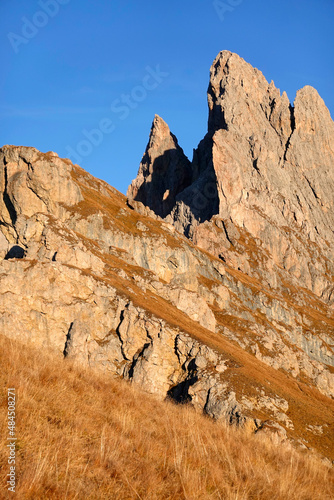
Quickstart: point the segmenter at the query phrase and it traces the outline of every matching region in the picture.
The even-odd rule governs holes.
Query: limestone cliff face
[[[285,91],[282,95],[272,82],[268,83],[262,73],[231,52],[222,51],[211,66],[208,93],[209,117],[207,134],[195,151],[192,163],[192,183],[177,195],[175,204],[165,220],[187,236],[199,247],[205,249],[225,263],[226,268],[241,271],[250,280],[254,279],[268,299],[266,312],[254,295],[247,304],[253,310],[258,307],[275,326],[268,346],[270,352],[278,332],[287,350],[289,341],[310,356],[314,355],[313,345],[321,338],[330,347],[326,360],[321,354],[317,361],[333,364],[333,327],[331,322],[334,300],[333,272],[334,214],[334,125],[327,108],[315,89],[307,86],[297,92],[294,104],[290,104]],[[309,325],[302,320],[287,324],[281,313],[276,317],[274,303],[282,305],[286,300],[302,311],[308,311],[311,294],[316,297],[330,323],[320,332],[313,322]],[[248,345],[258,357],[277,367],[283,368],[282,362],[260,353],[261,349],[248,343],[247,335],[237,333],[232,335],[243,346]],[[143,183],[140,191],[150,191],[150,185]],[[243,292],[237,295],[245,304]]]
[[[211,68],[208,95],[209,112],[208,133],[195,152],[192,164],[193,182],[177,195],[174,207],[170,209],[168,220],[200,246],[215,254],[232,266],[260,279],[265,278],[272,287],[282,289],[280,275],[295,285],[302,285],[330,304],[334,302],[333,283],[333,238],[334,169],[333,165],[334,143],[334,125],[327,108],[315,89],[307,86],[297,92],[295,103],[291,105],[285,92],[281,95],[273,83],[268,83],[262,73],[231,52],[223,51],[216,58]],[[149,193],[153,186],[138,179],[141,192]],[[149,154],[154,156],[154,145],[149,145]],[[202,223],[211,219],[210,225]],[[256,256],[252,249],[257,246]],[[136,194],[129,190],[128,196]]]
[[[298,93],[293,112],[285,96],[266,82],[262,74],[233,54],[222,52],[212,66],[209,93],[209,130],[189,163],[164,121],[156,116],[138,177],[129,188],[128,199],[111,187],[51,152],[44,155],[33,148],[5,146],[0,150],[0,331],[9,337],[16,337],[53,349],[60,358],[70,358],[131,380],[161,398],[169,397],[189,404],[215,418],[243,425],[256,432],[270,428],[334,459],[331,435],[334,423],[333,327],[332,231],[331,148],[332,122],[319,96],[308,87]]]

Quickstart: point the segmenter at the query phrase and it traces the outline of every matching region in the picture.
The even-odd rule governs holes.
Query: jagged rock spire
[[[169,214],[175,203],[177,194],[187,187],[191,182],[191,166],[190,162],[184,154],[182,149],[178,144],[176,137],[171,133],[168,126],[161,117],[155,115],[152,125],[148,144],[140,165],[137,177],[128,188],[127,196],[148,206],[159,216],[164,217]]]

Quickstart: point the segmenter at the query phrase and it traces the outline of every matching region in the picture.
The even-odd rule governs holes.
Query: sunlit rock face
[[[308,86],[298,91],[293,106],[284,91],[282,95],[273,82],[269,84],[261,72],[230,51],[222,51],[212,64],[208,92],[209,109],[208,132],[195,151],[191,166],[192,182],[176,195],[174,206],[169,208],[168,221],[202,247],[248,274],[266,279],[273,288],[280,286],[280,273],[294,283],[302,285],[330,304],[334,302],[333,285],[333,222],[334,176],[333,172],[334,126],[328,110],[316,90]],[[143,177],[141,164],[138,175],[133,183],[141,193],[146,193],[145,204],[154,210],[154,205],[148,202],[154,195],[155,204],[159,203],[159,191]],[[163,143],[150,141],[145,154],[153,158],[158,150],[161,158]],[[131,186],[127,196],[136,199],[136,193]],[[163,180],[168,191],[168,172]],[[150,134],[154,134],[155,121]]]

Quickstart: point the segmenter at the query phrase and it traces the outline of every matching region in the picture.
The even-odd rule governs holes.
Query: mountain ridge
[[[331,216],[333,208],[331,138],[332,126],[313,91],[308,89],[298,94],[292,126],[290,103],[260,73],[231,52],[221,52],[214,63],[209,86],[209,131],[189,162],[167,124],[156,115],[138,176],[125,196],[53,152],[43,154],[34,148],[5,146],[0,151],[0,326],[4,335],[55,350],[59,359],[64,357],[134,382],[160,399],[169,398],[186,403],[216,419],[240,425],[256,433],[270,429],[282,439],[291,439],[333,460],[334,401],[333,314],[334,292]]]

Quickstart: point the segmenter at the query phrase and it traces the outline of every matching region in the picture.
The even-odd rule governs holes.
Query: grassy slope
[[[37,499],[190,499],[297,499],[324,500],[332,498],[334,483],[334,473],[314,457],[294,451],[288,444],[275,445],[267,436],[254,436],[216,423],[186,407],[178,407],[171,403],[157,401],[125,381],[112,379],[106,375],[77,367],[35,347],[23,345],[0,336],[1,396],[0,416],[1,439],[0,455],[1,483],[0,498],[6,498],[5,476],[8,472],[6,438],[7,387],[15,387],[17,396],[17,468],[18,474],[16,498]]]

